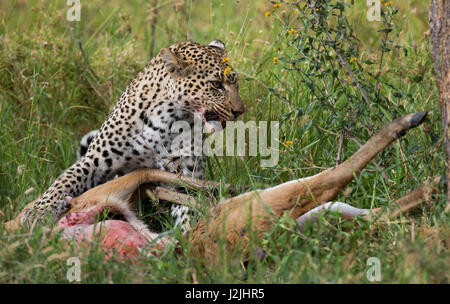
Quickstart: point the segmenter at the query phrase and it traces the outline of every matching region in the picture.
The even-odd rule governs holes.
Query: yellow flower
[[[280,3],[276,3],[272,5],[274,6],[273,7],[277,8],[281,6],[281,4]]]
[[[224,74],[226,75],[230,72],[231,68],[230,67],[226,67],[225,71],[224,69]]]
[[[393,5],[393,1],[386,1],[385,4],[386,7],[392,5]]]
[[[299,10],[297,8],[296,10],[295,8],[294,13],[298,15],[299,14]]]
[[[279,59],[277,58],[279,57],[274,57],[273,59],[273,63],[276,64],[277,64]]]
[[[350,63],[354,62],[352,61],[357,61],[357,58],[353,57],[350,59]]]
[[[284,143],[288,146],[292,144],[294,142],[292,141],[287,141]]]
[[[288,33],[293,34],[294,34],[298,32],[294,29],[290,29],[288,32]]]
[[[271,13],[270,11],[266,11],[265,14],[266,17],[269,17]]]
[[[228,57],[224,57],[222,61],[223,63],[227,63],[225,62],[229,61],[230,58]]]

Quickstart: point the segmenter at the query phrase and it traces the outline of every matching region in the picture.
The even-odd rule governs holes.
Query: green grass
[[[276,97],[258,83],[257,79],[289,101],[293,107],[307,109],[312,102],[309,90],[294,73],[289,73],[281,64],[273,65],[273,57],[289,57],[288,42],[282,23],[285,7],[274,10],[270,2],[249,0],[231,1],[159,1],[155,37],[151,36],[152,7],[145,1],[82,1],[81,22],[68,22],[65,18],[67,8],[64,1],[49,0],[43,1],[0,1],[0,283],[66,283],[67,257],[81,255],[71,244],[66,246],[37,226],[30,235],[26,229],[9,234],[4,230],[4,222],[14,217],[23,207],[46,189],[60,173],[75,160],[77,143],[83,134],[100,126],[128,82],[160,48],[187,39],[205,43],[217,38],[225,42],[234,68],[241,73],[240,91],[247,108],[243,120],[278,120],[286,118],[281,125],[280,136],[284,141],[291,140],[293,144],[280,147],[280,160],[276,168],[261,168],[257,157],[235,158],[209,158],[207,178],[225,183],[248,184],[255,188],[267,187],[298,177],[308,176],[335,165],[338,137],[310,125],[308,120],[334,133],[340,132],[329,119],[329,111],[317,104],[304,116],[296,116]],[[101,252],[94,248],[82,254],[82,283],[189,283],[197,281],[203,283],[370,283],[366,278],[366,262],[369,257],[378,257],[381,262],[382,283],[449,283],[449,217],[443,213],[447,202],[442,188],[431,204],[400,221],[373,229],[363,222],[350,232],[340,219],[309,229],[303,234],[298,233],[292,220],[283,217],[264,238],[252,240],[251,246],[264,248],[268,254],[261,262],[253,255],[245,266],[233,256],[224,256],[216,267],[192,257],[180,258],[170,249],[161,258],[141,257],[136,262],[104,261]],[[362,208],[385,206],[417,186],[427,177],[444,173],[444,160],[440,114],[427,33],[427,4],[420,0],[399,2],[401,10],[396,20],[397,39],[408,49],[409,56],[399,61],[395,54],[384,59],[382,78],[397,85],[401,77],[402,89],[408,96],[398,103],[387,86],[382,90],[392,103],[392,112],[408,113],[426,110],[430,112],[427,122],[390,146],[376,161],[378,168],[372,162],[338,199]],[[365,1],[357,1],[348,14],[361,44],[363,58],[378,57],[382,36],[377,31],[379,24],[366,22]],[[166,230],[172,227],[165,210],[158,206],[144,208],[147,217],[152,213]],[[346,138],[343,148],[343,160],[359,148]],[[367,140],[368,134],[362,129],[355,136],[361,141]],[[76,44],[82,42],[87,63]],[[263,16],[267,10],[274,11],[269,18]],[[188,247],[177,231],[176,237]],[[151,55],[151,40],[155,44]]]

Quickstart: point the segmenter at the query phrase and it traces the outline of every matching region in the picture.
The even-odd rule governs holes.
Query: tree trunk
[[[442,115],[442,120],[444,135],[444,144],[446,156],[447,184],[447,201],[450,206],[450,131],[449,127],[450,123],[450,40],[450,0],[431,0],[429,17],[433,60],[436,74],[438,87],[440,92],[439,96]]]

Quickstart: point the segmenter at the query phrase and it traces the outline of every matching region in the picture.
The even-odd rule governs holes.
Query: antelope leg
[[[190,236],[192,244],[192,254],[206,256],[215,260],[217,245],[217,238],[225,238],[231,247],[239,242],[243,247],[248,243],[248,237],[241,236],[241,232],[247,228],[248,223],[261,234],[271,228],[274,219],[287,212],[295,219],[319,205],[334,200],[339,193],[375,156],[392,142],[406,133],[406,131],[419,125],[425,120],[427,113],[421,112],[406,115],[396,119],[386,125],[366,142],[360,149],[342,164],[313,176],[288,182],[268,189],[252,191],[232,198],[216,205],[211,212],[214,216],[207,220],[203,219],[197,223]]]
[[[311,221],[317,221],[320,213],[323,213],[328,211],[335,212],[341,212],[343,217],[349,219],[354,218],[358,216],[365,216],[369,215],[370,209],[363,209],[357,208],[345,203],[339,202],[328,202],[326,203],[314,208],[306,213],[298,217],[296,221],[298,224],[298,229],[302,232],[304,232],[306,222]]]
[[[160,182],[185,186],[194,189],[201,189],[217,187],[219,183],[194,179],[155,169],[139,169],[91,189],[76,198],[69,198],[71,206],[70,212],[86,211],[98,204],[105,203],[109,201],[116,202],[128,202],[133,193],[143,184]],[[25,210],[33,206],[34,202],[31,202],[22,210],[16,218],[4,224],[8,230],[14,230],[20,228],[20,218]]]
[[[419,125],[423,122],[426,116],[426,112],[410,114],[394,120],[386,125],[374,135],[356,152],[351,157],[341,164],[331,169],[326,170],[313,176],[285,183],[280,185],[260,192],[260,197],[266,204],[270,204],[276,214],[281,215],[284,211],[293,209],[292,217],[296,218],[322,203],[333,201],[337,196],[356,175],[380,152],[396,139],[404,135],[406,131]]]
[[[298,224],[298,229],[302,232],[304,231],[304,227],[307,221],[316,221],[321,213],[328,211],[337,212],[335,211],[341,212],[344,218],[351,219],[361,215],[369,221],[371,214],[374,219],[378,213],[382,215],[375,221],[382,222],[401,216],[399,214],[405,214],[418,207],[422,201],[430,201],[431,195],[437,191],[436,187],[439,181],[440,177],[433,177],[430,182],[425,182],[407,194],[393,202],[389,205],[390,213],[383,213],[383,208],[376,208],[372,210],[368,209],[363,209],[357,208],[345,203],[339,202],[328,202],[317,207],[298,217],[296,220]]]
[[[81,210],[85,210],[91,206],[108,201],[108,200],[129,202],[132,195],[142,184],[153,183],[159,182],[186,186],[192,188],[203,188],[210,187],[211,183],[207,181],[197,180],[192,179],[164,171],[155,169],[139,169],[101,185],[91,189],[72,200],[72,207],[70,212]]]
[[[435,176],[428,181],[423,183],[419,186],[402,197],[390,204],[389,208],[391,211],[390,213],[384,212],[376,221],[382,222],[399,217],[401,214],[405,214],[418,207],[419,207],[422,202],[427,202],[431,201],[431,195],[437,193],[438,189],[437,187],[440,180],[440,176]],[[383,208],[376,208],[372,210],[372,214],[376,215],[383,212]]]
[[[156,187],[154,194],[157,199],[168,201],[189,207],[196,207],[198,204],[196,200],[193,197],[186,194],[181,193],[169,190],[165,188],[161,187]]]

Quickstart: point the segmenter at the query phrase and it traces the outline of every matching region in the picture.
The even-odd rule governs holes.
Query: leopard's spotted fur
[[[35,203],[25,211],[21,221],[28,223],[42,218],[46,212],[50,212],[56,220],[68,209],[68,196],[77,196],[86,191],[113,178],[116,174],[123,174],[142,167],[156,168],[199,178],[204,174],[204,156],[192,156],[173,157],[170,144],[179,133],[171,132],[174,122],[183,120],[192,125],[194,121],[194,114],[198,113],[206,121],[216,120],[223,124],[228,120],[232,120],[244,112],[244,106],[238,92],[236,73],[230,69],[225,61],[225,49],[222,42],[215,40],[206,46],[192,42],[180,42],[162,50],[128,85],[99,131],[95,135],[84,156],[63,172]],[[171,211],[177,217],[176,224],[186,223],[186,207],[179,206]],[[184,153],[194,151],[195,145],[189,147],[181,147]]]

